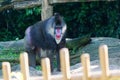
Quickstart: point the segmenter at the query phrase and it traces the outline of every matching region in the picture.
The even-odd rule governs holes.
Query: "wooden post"
[[[99,50],[100,61],[102,72],[102,80],[108,80],[109,74],[110,74],[109,71],[109,67],[108,54],[108,49],[107,45],[100,45]]]
[[[44,20],[52,16],[53,14],[53,8],[50,4],[49,6],[49,1],[47,0],[42,0],[42,9],[41,16],[42,20]]]
[[[3,62],[2,65],[2,71],[3,69],[2,73],[3,71],[3,76],[4,80],[11,80],[11,75],[10,77],[11,71],[10,63],[8,62]]]
[[[43,76],[43,80],[51,80],[51,75],[50,62],[49,58],[43,58],[42,61],[42,68]]]
[[[89,54],[85,53],[86,54],[82,54],[81,59],[83,70],[83,80],[90,80],[91,75],[90,72],[90,59]]]
[[[30,80],[29,77],[29,68],[28,64],[29,66],[28,61],[28,55],[25,51],[24,53],[21,53],[20,56],[20,60],[21,72],[23,76],[23,80]]]
[[[71,79],[70,68],[70,63],[69,56],[69,52],[67,48],[64,48],[60,50],[60,57],[61,65],[61,69],[63,76],[63,80],[70,80]]]

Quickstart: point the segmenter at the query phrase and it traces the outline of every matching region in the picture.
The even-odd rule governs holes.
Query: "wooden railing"
[[[51,73],[50,66],[50,62],[48,58],[44,58],[41,60],[42,66],[42,76],[36,77],[30,77],[29,74],[28,58],[27,53],[24,53],[26,52],[20,54],[20,58],[21,72],[20,71],[21,75],[21,76],[19,80],[120,80],[120,70],[109,70],[108,49],[107,45],[100,45],[99,50],[100,62],[101,66],[99,67],[101,67],[101,71],[96,71],[92,72],[90,67],[93,65],[90,65],[90,57],[88,53],[83,53],[80,58],[81,58],[82,68],[81,66],[82,70],[82,73],[78,72],[79,73],[75,73],[70,70],[70,63],[69,56],[69,52],[67,48],[64,48],[60,50],[61,67],[61,74],[53,75]],[[3,62],[2,64],[3,76],[4,80],[11,80],[11,70],[9,62]]]

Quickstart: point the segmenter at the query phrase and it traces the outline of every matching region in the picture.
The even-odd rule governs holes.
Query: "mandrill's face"
[[[47,24],[46,32],[52,36],[55,40],[55,41],[58,45],[60,43],[62,39],[65,34],[67,27],[67,26],[62,17],[60,17],[58,21],[55,21],[55,17],[51,17],[48,22],[50,24]]]
[[[59,44],[60,43],[62,39],[64,34],[65,34],[66,29],[66,25],[62,26],[56,25],[55,29],[54,30],[54,35],[56,43]]]

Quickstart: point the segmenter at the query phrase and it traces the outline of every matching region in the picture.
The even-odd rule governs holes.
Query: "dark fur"
[[[60,15],[59,14],[55,14],[55,15],[49,18],[44,21],[37,22],[37,23],[29,27],[27,31],[26,29],[25,40],[25,46],[27,53],[28,51],[29,58],[29,62],[30,66],[31,66],[35,67],[36,63],[36,54],[39,54],[40,57],[42,57],[41,54],[41,49],[47,52],[45,53],[48,54],[44,57],[48,57],[50,58],[52,70],[53,70],[53,65],[52,67],[53,61],[52,63],[53,59],[53,56],[55,52],[57,59],[58,70],[60,70],[60,63],[59,54],[59,50],[64,47],[65,47],[65,42],[66,44],[65,38],[65,34],[66,30],[63,34],[63,36],[61,41],[58,45],[55,41],[55,38],[51,35],[55,33],[49,33],[47,32],[49,27],[50,30],[50,28],[54,28],[54,23],[56,27],[56,25],[61,25],[63,29],[64,25],[66,25],[64,21]],[[50,26],[50,27],[48,26],[49,24]]]

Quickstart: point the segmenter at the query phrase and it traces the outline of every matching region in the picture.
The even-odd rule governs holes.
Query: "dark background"
[[[110,2],[104,1],[98,2],[100,1],[95,1],[97,2],[74,3],[58,4],[54,4],[54,12],[58,12],[62,15],[63,15],[66,22],[68,26],[67,35],[67,37],[71,38],[80,37],[89,34],[91,34],[91,37],[109,37],[120,38],[120,1],[114,1]],[[24,36],[24,32],[27,27],[35,23],[40,20],[41,20],[41,7],[34,7],[34,8],[18,10],[11,9],[0,12],[0,41],[6,41],[11,40],[22,39]]]

